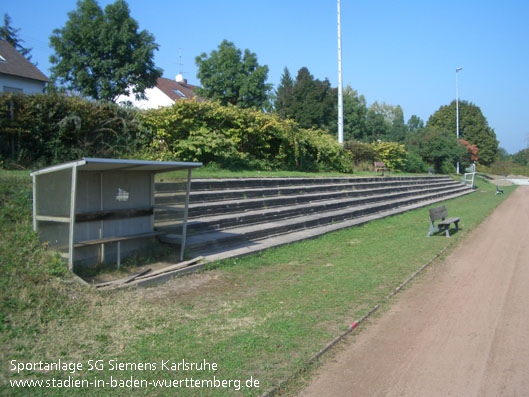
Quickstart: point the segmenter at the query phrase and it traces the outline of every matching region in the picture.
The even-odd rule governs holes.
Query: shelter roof
[[[47,173],[54,172],[70,168],[77,167],[77,170],[82,171],[148,171],[157,173],[162,172],[166,172],[184,169],[195,168],[202,166],[202,163],[196,162],[179,162],[169,161],[165,162],[159,161],[132,160],[116,159],[90,158],[83,158],[83,159],[49,167],[38,170],[31,173],[32,176]]]

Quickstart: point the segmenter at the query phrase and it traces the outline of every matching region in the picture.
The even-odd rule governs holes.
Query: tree
[[[420,130],[424,128],[424,121],[419,117],[415,115],[412,115],[408,121],[407,124],[408,132],[411,133],[415,133]]]
[[[498,142],[494,130],[490,128],[487,121],[479,107],[467,101],[459,101],[459,108],[460,132],[460,138],[465,140],[470,144],[476,145],[479,151],[479,162],[484,165],[489,165],[494,162],[498,152]],[[427,125],[442,128],[451,132],[455,139],[456,133],[456,103],[454,100],[450,105],[442,106],[428,120]]]
[[[465,149],[464,155],[460,158],[461,168],[465,168],[469,166],[473,163],[474,163],[478,162],[479,158],[478,153],[479,151],[476,145],[470,144],[466,141],[462,139],[459,139],[459,145],[464,147]]]
[[[419,154],[424,161],[429,164],[434,166],[436,172],[447,173],[455,171],[455,162],[465,156],[467,149],[463,146],[458,144],[451,132],[437,127],[427,126],[416,134],[409,137],[407,145],[411,152]]]
[[[322,81],[314,78],[306,67],[302,67],[298,72],[293,89],[293,93],[294,101],[293,105],[294,119],[304,128],[329,128],[331,121],[334,125],[335,115],[335,105],[337,101],[337,90],[331,88],[330,82],[326,79]]]
[[[380,140],[384,140],[389,131],[391,126],[385,119],[383,114],[379,113],[371,107],[368,110],[366,118],[366,139],[368,142],[372,142]]]
[[[268,66],[259,66],[256,54],[244,49],[244,56],[240,49],[236,48],[234,43],[225,40],[218,46],[218,50],[211,51],[210,55],[203,53],[195,59],[198,70],[197,76],[200,80],[202,87],[196,90],[198,95],[204,97],[219,101],[224,105],[231,104],[243,108],[256,108],[261,109],[269,107],[268,96],[272,86],[266,83],[268,72]]]
[[[280,83],[276,91],[276,97],[274,103],[274,107],[281,118],[286,119],[291,112],[291,109],[293,101],[293,90],[294,82],[287,67],[285,67],[283,73],[281,77]]]
[[[343,92],[343,106],[344,128],[344,140],[350,140],[363,141],[366,137],[366,125],[367,109],[365,97],[362,95],[358,95],[357,91],[352,89],[350,85],[347,85]]]
[[[337,90],[332,88],[328,79],[322,81],[313,77],[305,66],[299,70],[290,92],[288,77],[284,74],[282,78],[282,83],[277,90],[282,92],[282,100],[276,102],[276,111],[284,118],[290,118],[296,121],[303,128],[321,128],[329,131],[336,128],[335,120],[337,119],[336,111],[337,95]]]
[[[366,123],[366,133],[369,141],[373,141],[380,140],[396,142],[404,142],[407,130],[405,123],[402,109],[399,105],[395,106],[390,105],[384,102],[380,104],[376,101],[368,108]]]
[[[525,166],[529,165],[529,148],[527,148],[521,150],[513,155],[512,158],[513,162],[520,165]]]
[[[505,148],[499,147],[498,150],[498,160],[503,161],[511,159],[512,157]]]
[[[400,105],[396,105],[398,106],[393,107],[393,116],[391,124],[392,124],[389,132],[388,137],[389,141],[403,143],[405,140],[408,129],[404,121],[403,111]]]
[[[130,15],[129,7],[124,0],[117,0],[112,4],[106,5],[104,12],[95,0],[78,0],[77,9],[68,14],[69,19],[62,29],[55,29],[49,43],[56,53],[50,57],[52,76],[52,80],[84,95],[99,100],[115,101],[119,95],[129,95],[131,91],[139,98],[143,98],[145,89],[155,86],[157,79],[162,74],[162,70],[155,67],[153,57],[158,47],[152,34],[145,30],[138,31],[138,24]]]
[[[4,15],[4,24],[0,28],[0,39],[4,40],[11,44],[16,50],[28,60],[31,60],[31,48],[26,48],[21,44],[25,42],[17,36],[20,29],[16,29],[11,26],[11,18],[6,12]]]

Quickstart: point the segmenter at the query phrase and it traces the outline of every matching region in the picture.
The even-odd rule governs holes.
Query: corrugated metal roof
[[[45,168],[32,172],[31,176],[46,173],[55,172],[76,166],[79,171],[129,171],[148,171],[157,173],[160,172],[167,172],[176,170],[201,167],[203,163],[195,162],[171,162],[154,161],[136,160],[114,159],[90,158],[84,158],[81,160],[75,161]]]

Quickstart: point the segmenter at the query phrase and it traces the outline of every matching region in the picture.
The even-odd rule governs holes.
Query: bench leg
[[[436,228],[433,222],[430,223],[430,228],[427,234],[427,237],[431,237],[429,236],[434,233],[436,230]]]
[[[459,231],[458,222],[455,222],[456,230],[456,232]]]
[[[450,226],[445,226],[445,234],[447,238],[450,238],[449,227]]]
[[[117,268],[119,271],[120,267],[121,258],[120,247],[120,243],[118,240],[117,245]]]

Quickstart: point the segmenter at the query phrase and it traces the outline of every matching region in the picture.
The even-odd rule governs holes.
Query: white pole
[[[342,76],[341,43],[341,19],[340,0],[337,0],[337,15],[338,37],[338,143],[343,144],[343,103],[342,80]]]
[[[70,199],[70,213],[69,236],[69,255],[68,266],[70,271],[74,272],[75,250],[74,246],[75,240],[75,226],[76,204],[77,178],[78,177],[77,170],[77,164],[74,164],[72,168],[71,182]]]
[[[32,175],[32,184],[33,204],[32,202],[33,210],[33,230],[37,232],[37,180],[37,175],[33,174]]]
[[[460,67],[456,69],[456,128],[457,142],[459,145],[459,114],[458,85],[458,72],[463,69]],[[460,172],[460,163],[458,159],[457,164],[457,169],[456,171],[458,175]]]
[[[188,173],[186,187],[186,194],[184,212],[184,217],[182,227],[181,247],[180,254],[180,261],[183,261],[186,242],[187,230],[188,213],[190,198],[191,183],[192,175],[192,169],[190,166],[188,169]]]

